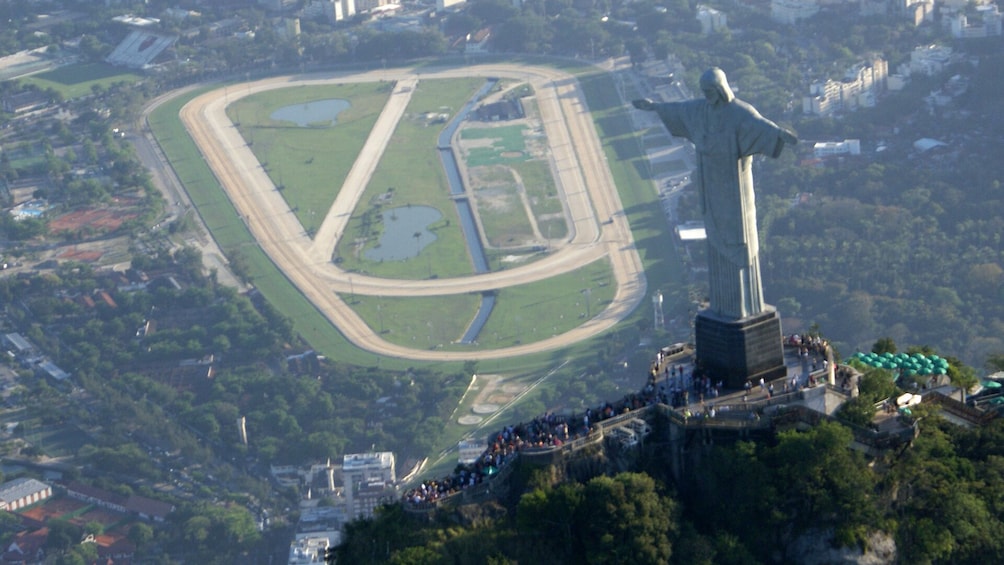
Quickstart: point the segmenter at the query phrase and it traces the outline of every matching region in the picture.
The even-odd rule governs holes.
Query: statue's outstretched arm
[[[786,128],[782,128],[781,138],[786,145],[796,145],[798,142],[798,138],[793,132]]]

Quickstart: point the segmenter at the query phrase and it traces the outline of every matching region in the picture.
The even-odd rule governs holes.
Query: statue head
[[[712,67],[703,73],[700,79],[700,87],[707,100],[714,105],[730,103],[735,97],[730,87],[729,87],[725,73],[720,68]]]

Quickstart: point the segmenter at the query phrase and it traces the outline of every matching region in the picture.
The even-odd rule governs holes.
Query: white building
[[[396,476],[394,455],[390,452],[361,453],[344,455],[342,468],[343,490],[348,514],[350,518],[372,516],[373,510],[385,500],[396,498]]]
[[[325,563],[325,555],[326,551],[329,546],[329,539],[325,536],[307,536],[294,539],[290,546],[288,565],[307,565],[317,563]]]
[[[935,10],[935,5],[933,0],[921,0],[906,3],[908,4],[903,8],[903,12],[908,20],[912,22],[914,26],[918,26],[925,22],[933,21]]]
[[[1001,15],[996,4],[977,5],[972,12],[960,11],[948,17],[952,37],[963,39],[994,37],[1002,35],[1002,20]]]
[[[940,73],[946,69],[956,58],[951,47],[934,44],[915,47],[910,55],[910,59],[898,66],[895,74],[890,74],[887,78],[887,89],[892,90],[899,90],[903,88],[913,74],[919,74],[927,76],[932,76]]]
[[[813,155],[818,158],[822,158],[840,155],[860,155],[860,140],[856,139],[848,139],[841,142],[818,142],[813,145]]]
[[[820,7],[816,0],[771,0],[771,18],[775,21],[779,23],[791,25],[800,20],[804,20],[813,16],[819,11]]]
[[[436,0],[436,11],[442,11],[453,6],[459,5],[465,3],[467,0]]]
[[[842,80],[838,81],[830,79],[810,85],[810,95],[803,98],[803,112],[807,114],[828,115],[841,110],[854,110],[860,107],[873,107],[879,95],[885,91],[888,75],[888,63],[884,60],[877,57],[869,61],[860,63],[848,70]]]
[[[53,496],[51,486],[35,479],[29,478],[20,478],[0,484],[0,509],[12,512]]]
[[[330,23],[336,23],[352,17],[357,13],[357,6],[355,0],[322,0],[311,3],[304,11],[304,17],[315,17],[314,14],[319,13],[323,15]]]
[[[705,5],[698,5],[697,10],[697,20],[701,23],[702,34],[707,35],[713,32],[723,31],[727,29],[727,17],[725,13]]]
[[[906,74],[920,73],[928,76],[932,76],[943,71],[946,67],[953,59],[953,51],[951,47],[941,45],[932,44],[916,47],[911,53]]]

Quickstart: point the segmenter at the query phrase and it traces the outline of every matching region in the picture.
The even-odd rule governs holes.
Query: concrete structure
[[[707,239],[710,304],[698,313],[695,327],[697,365],[702,374],[736,389],[751,379],[767,379],[782,376],[786,373],[781,345],[781,326],[778,311],[764,301],[760,268],[753,179],[749,163],[755,154],[778,158],[785,146],[798,143],[794,134],[762,116],[749,104],[734,97],[723,70],[714,67],[702,74],[700,81],[703,98],[676,102],[654,103],[648,98],[632,101],[635,108],[656,113],[671,135],[688,139],[695,145],[701,203]]]
[[[173,35],[163,35],[141,30],[134,30],[106,57],[105,61],[113,65],[123,66],[134,69],[145,69],[151,67],[154,60],[177,41],[178,37]]]
[[[930,22],[933,18],[935,5],[933,0],[922,0],[913,2],[908,1],[903,8],[903,12],[908,20],[915,26],[918,26],[925,22]]]
[[[458,443],[458,464],[470,464],[477,460],[484,452],[487,446],[484,441],[470,440],[463,440]]]
[[[598,474],[629,468],[633,457],[643,445],[654,440],[675,479],[684,483],[701,474],[704,455],[717,444],[728,444],[738,441],[772,441],[777,431],[816,425],[833,418],[842,405],[856,395],[856,383],[860,376],[852,367],[830,364],[828,369],[814,372],[799,379],[798,387],[769,395],[756,388],[750,396],[738,390],[704,403],[673,406],[657,402],[626,411],[615,410],[612,417],[593,422],[590,433],[559,445],[522,448],[495,475],[474,486],[464,488],[430,502],[404,501],[404,509],[414,515],[431,518],[436,509],[452,509],[457,506],[505,496],[509,491],[507,483],[514,467],[528,465],[534,468],[551,465],[567,473],[567,478],[583,482]],[[851,448],[873,455],[899,448],[913,440],[918,432],[915,422],[900,420],[895,413],[876,414],[873,426],[853,429]],[[991,418],[995,415],[977,414],[963,404],[933,391],[925,392],[923,402],[940,404],[942,413],[949,411],[970,418]],[[849,380],[850,388],[835,385],[834,372]],[[679,358],[664,359],[663,363],[678,364]],[[663,365],[659,364],[656,372],[661,373]],[[791,352],[797,356],[797,346]]]
[[[727,22],[727,15],[720,11],[705,5],[698,5],[697,10],[697,19],[701,25],[702,34],[707,35],[711,33],[724,31],[728,29]]]
[[[39,91],[26,91],[4,96],[0,101],[0,109],[7,113],[16,114],[27,112],[47,106],[51,99],[49,94]]]
[[[906,66],[899,69],[899,73],[903,73],[908,76],[914,73],[918,73],[930,76],[942,72],[953,60],[953,49],[948,46],[933,44],[917,47],[910,53],[910,59]]]
[[[81,483],[71,481],[66,487],[66,493],[69,497],[88,502],[113,511],[133,515],[145,520],[163,522],[174,509],[172,504],[136,495],[123,496],[123,495]]]
[[[999,37],[1002,33],[1002,20],[1001,15],[996,4],[977,5],[972,11],[960,11],[948,17],[949,28],[953,37],[960,39],[967,39],[993,37]]]
[[[20,478],[0,484],[0,509],[12,512],[48,498],[52,496],[52,489],[50,485],[31,478]]]
[[[820,9],[819,4],[814,0],[771,0],[771,18],[778,23],[793,25],[798,21],[806,19],[815,15]]]
[[[329,539],[325,536],[306,536],[295,539],[291,544],[288,565],[305,565],[317,563],[325,563],[325,553],[329,545]]]
[[[888,74],[888,63],[878,56],[868,61],[860,62],[848,70],[840,81],[829,79],[811,84],[809,96],[803,98],[803,112],[807,114],[830,115],[838,111],[853,111],[860,107],[874,107],[879,96],[885,91]]]
[[[442,11],[448,8],[462,4],[466,3],[466,0],[436,0],[436,11]]]
[[[376,10],[392,4],[396,4],[397,3],[390,0],[356,0],[356,9],[360,12],[368,12]]]
[[[25,338],[20,333],[8,333],[3,336],[3,341],[5,346],[12,348],[15,355],[21,356],[34,354],[35,350],[34,346]]]
[[[919,74],[930,76],[940,73],[951,63],[958,59],[950,46],[930,44],[914,48],[908,61],[898,65],[894,74],[889,74],[886,80],[886,86],[889,91],[900,91],[909,81],[912,75]]]
[[[813,155],[818,158],[822,158],[840,155],[860,155],[860,140],[856,139],[848,139],[841,142],[818,142],[813,145]]]
[[[396,493],[395,455],[390,452],[369,452],[371,453],[348,454],[344,455],[342,468],[343,490],[349,518],[372,516],[373,510],[385,500],[393,499]]]

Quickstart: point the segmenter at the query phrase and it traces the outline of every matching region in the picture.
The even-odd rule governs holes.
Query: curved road
[[[386,356],[429,361],[460,361],[505,358],[564,347],[606,331],[633,311],[646,295],[646,279],[627,221],[582,91],[574,77],[556,69],[504,64],[482,66],[385,70],[362,73],[321,73],[303,77],[282,77],[253,82],[239,89],[218,89],[195,98],[181,110],[182,121],[262,249],[313,304],[356,346]],[[420,79],[471,77],[508,77],[533,84],[558,178],[574,227],[574,237],[544,259],[508,270],[465,277],[428,280],[386,279],[346,272],[330,261],[335,247]],[[225,113],[226,104],[246,95],[292,85],[376,81],[396,81],[396,87],[312,241]],[[598,315],[566,333],[539,341],[502,349],[462,351],[413,349],[383,341],[336,293],[387,296],[434,296],[488,291],[544,279],[576,269],[604,257],[610,258],[617,287],[612,303]]]

